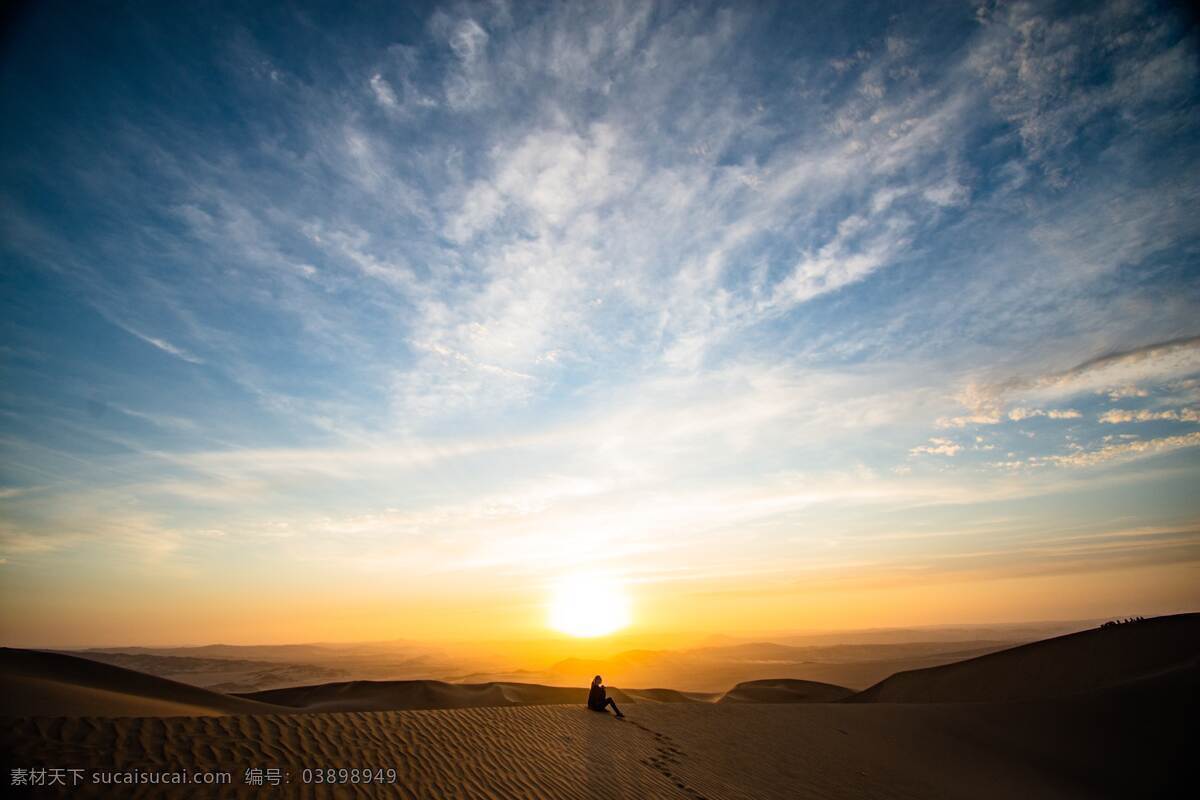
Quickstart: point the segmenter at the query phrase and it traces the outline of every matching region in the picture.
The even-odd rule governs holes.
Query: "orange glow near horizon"
[[[285,587],[264,577],[256,583],[216,586],[204,581],[173,586],[167,580],[95,575],[78,579],[74,591],[40,595],[16,580],[1,586],[3,644],[16,647],[159,646],[394,641],[505,644],[505,649],[539,663],[542,652],[583,654],[637,646],[655,649],[684,646],[714,634],[763,637],[791,632],[1063,620],[1174,613],[1197,610],[1197,566],[1186,562],[1090,572],[1032,575],[992,573],[883,579],[866,571],[804,582],[755,580],[640,581],[626,585],[615,579],[598,580],[586,591],[559,593],[562,583],[490,586],[445,580],[440,587],[419,586],[404,594],[340,582]]]

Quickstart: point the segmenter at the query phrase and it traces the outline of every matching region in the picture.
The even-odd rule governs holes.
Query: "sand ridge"
[[[96,661],[61,653],[0,648],[0,716],[187,716],[237,714],[410,710],[585,703],[587,688],[499,682],[462,684],[431,680],[380,681],[347,681],[239,694],[224,694]],[[713,702],[717,696],[663,689],[610,689],[610,693],[619,704],[643,702]]]
[[[90,660],[62,654],[0,647],[0,714],[7,716],[37,715],[42,716],[197,716],[277,712],[281,709],[247,699],[226,695],[170,680]]]
[[[897,673],[851,698],[849,702],[990,702],[1058,698],[1119,687],[1124,684],[1154,676],[1194,669],[1200,652],[1200,614],[1193,613],[1160,617],[1102,629],[1093,629],[1023,645],[947,665]]]
[[[774,679],[742,682],[726,693],[717,701],[721,703],[793,703],[836,702],[847,698],[855,694],[852,690],[845,687],[820,682],[789,679]]]

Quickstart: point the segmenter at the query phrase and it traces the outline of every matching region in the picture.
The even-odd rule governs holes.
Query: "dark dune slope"
[[[847,699],[851,702],[987,702],[1059,698],[1106,690],[1157,677],[1193,672],[1200,661],[1200,613],[1160,617],[1103,629],[1094,629],[1020,646],[960,662],[925,669],[900,672]]]
[[[22,716],[205,716],[229,714],[276,713],[287,710],[241,698],[228,696],[189,685],[91,660],[62,654],[20,649],[0,648],[0,715],[11,717]]]
[[[294,687],[243,694],[224,694],[101,662],[59,653],[0,648],[0,717],[121,717],[210,716],[214,715],[448,709],[585,703],[586,687],[558,687],[518,683],[453,684],[432,680],[390,681],[355,681]],[[623,691],[613,688],[608,692],[620,704],[639,702],[699,702],[705,699],[665,689]]]
[[[670,703],[713,702],[717,695],[709,693],[687,692],[662,688],[651,688],[649,689],[610,689],[609,693],[620,703],[624,697],[634,701],[643,702]]]

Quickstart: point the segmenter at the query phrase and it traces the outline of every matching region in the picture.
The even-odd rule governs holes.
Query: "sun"
[[[622,629],[630,623],[631,611],[629,599],[620,581],[611,577],[594,573],[576,573],[562,577],[554,585],[549,604],[549,625],[558,631],[580,638],[601,636]]]

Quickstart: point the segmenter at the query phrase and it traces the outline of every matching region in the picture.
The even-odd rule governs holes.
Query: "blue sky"
[[[98,607],[132,609],[165,580],[191,609],[216,574],[234,596],[265,580],[360,594],[371,609],[463,596],[475,610],[536,605],[536,587],[584,564],[613,570],[645,593],[715,603],[730,593],[760,593],[804,623],[818,622],[795,592],[853,578],[885,585],[1122,573],[1155,609],[1195,606],[1200,526],[1200,222],[1200,71],[1195,24],[1169,5],[1135,3],[731,4],[420,4],[416,5],[113,4],[82,10],[47,2],[22,12],[0,50],[0,262],[3,271],[0,535],[8,639],[80,641]],[[1043,616],[1103,613],[1116,601],[1082,585]],[[998,590],[975,611],[1001,619],[1040,614]],[[960,618],[954,610],[923,609],[916,621]],[[44,600],[60,584],[78,591],[72,602]]]

